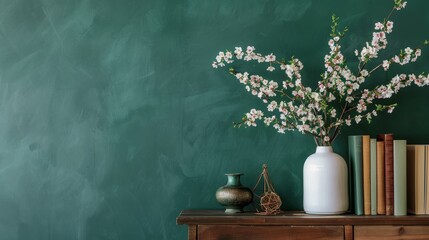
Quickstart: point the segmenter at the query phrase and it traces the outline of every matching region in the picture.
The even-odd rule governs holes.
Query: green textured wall
[[[231,123],[252,107],[261,106],[257,99],[247,94],[241,85],[223,70],[210,68],[218,51],[240,46],[254,45],[258,50],[288,58],[293,55],[301,59],[305,66],[303,73],[305,81],[317,81],[323,69],[323,55],[329,51],[327,43],[331,13],[336,13],[351,30],[343,47],[351,63],[355,61],[352,52],[370,40],[373,23],[384,18],[393,2],[389,0],[336,1],[280,0],[198,1],[194,0],[1,0],[0,8],[0,239],[12,240],[185,239],[188,232],[184,226],[176,226],[175,219],[182,209],[197,208],[219,208],[213,195],[217,188],[226,183],[225,172],[244,172],[243,183],[248,186],[254,186],[263,163],[267,163],[276,188],[283,198],[285,210],[302,210],[302,167],[305,158],[315,150],[313,139],[296,133],[278,134],[271,128],[234,129]],[[371,126],[364,124],[345,130],[334,146],[337,152],[346,156],[346,134],[394,132],[398,138],[405,138],[414,143],[421,142],[429,143],[428,104],[429,89],[412,87],[405,90],[392,100],[400,103],[393,115],[381,114]],[[390,50],[385,55],[409,45],[414,46],[429,36],[429,1],[410,0],[407,8],[394,16],[395,32],[389,36]],[[424,49],[420,62],[407,67],[405,72],[429,71],[429,51]],[[382,81],[396,73],[394,69],[386,74],[377,74],[375,81]]]

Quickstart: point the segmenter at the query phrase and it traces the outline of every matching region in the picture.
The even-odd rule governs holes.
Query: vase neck
[[[316,153],[332,153],[333,151],[332,146],[317,146],[316,151]]]
[[[240,176],[244,174],[240,173],[234,173],[232,174],[224,174],[228,177],[227,186],[241,186],[240,177]]]

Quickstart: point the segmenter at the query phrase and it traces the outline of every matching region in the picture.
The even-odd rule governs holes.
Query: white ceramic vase
[[[304,194],[304,211],[309,214],[340,214],[346,212],[349,206],[348,193],[347,165],[343,158],[337,154],[333,152],[332,147],[328,146],[318,146],[315,153],[311,155],[306,159],[303,170]]]

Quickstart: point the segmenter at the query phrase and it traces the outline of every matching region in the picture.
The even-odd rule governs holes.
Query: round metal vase
[[[216,198],[218,202],[226,208],[225,213],[239,213],[243,212],[243,207],[251,203],[253,199],[253,195],[252,191],[248,188],[241,185],[240,178],[243,174],[241,173],[234,173],[232,174],[224,174],[228,177],[228,181],[226,185],[219,188],[216,192]]]

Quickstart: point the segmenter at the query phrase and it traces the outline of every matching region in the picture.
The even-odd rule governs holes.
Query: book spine
[[[362,138],[362,148],[363,170],[363,185],[364,211],[364,215],[371,215],[371,194],[370,173],[370,136],[368,135],[363,135]]]
[[[393,161],[394,174],[393,172],[394,180],[394,216],[402,216],[407,214],[407,197],[406,180],[407,182],[406,173],[406,140],[393,140]]]
[[[385,215],[386,213],[385,192],[385,178],[384,180],[385,175],[384,166],[385,168],[384,157],[384,141],[377,141],[377,214],[380,215]]]
[[[427,144],[425,147],[425,184],[425,206],[426,214],[429,214],[429,175],[428,177],[429,171],[429,147]]]
[[[415,214],[426,214],[425,205],[425,154],[425,146],[423,145],[417,145],[416,147],[415,162],[416,160],[415,167],[415,179],[416,183],[415,196],[416,201],[415,206]]]
[[[416,192],[415,190],[417,189],[416,182],[416,150],[416,146],[414,145],[407,145],[407,212],[412,214],[416,214]]]
[[[383,140],[385,143],[385,187],[386,207],[386,215],[393,215],[394,213],[394,189],[393,162],[393,134],[383,134],[378,136],[379,140]]]
[[[372,138],[370,140],[370,150],[371,154],[370,160],[371,164],[371,181],[370,179],[371,185],[371,215],[377,215],[377,177],[376,179],[377,173],[377,167],[376,169],[377,162],[376,139]]]
[[[355,215],[363,215],[363,192],[362,171],[363,173],[362,164],[362,136],[349,136],[348,141],[349,139],[349,160],[351,168],[352,174],[353,187],[354,197],[353,195]]]
[[[420,215],[421,214],[426,214],[425,207],[425,154],[425,145],[408,145],[407,148],[407,182],[408,186],[407,201],[407,208],[409,213]]]

